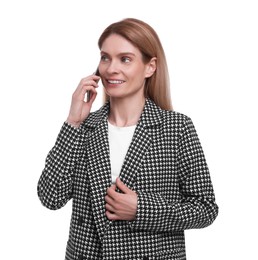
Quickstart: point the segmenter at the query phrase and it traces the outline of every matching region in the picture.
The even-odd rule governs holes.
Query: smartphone
[[[91,93],[92,92],[88,91],[86,93],[86,102],[90,102],[89,101],[91,97]],[[96,76],[100,76],[98,67],[95,72],[92,74],[98,75]]]

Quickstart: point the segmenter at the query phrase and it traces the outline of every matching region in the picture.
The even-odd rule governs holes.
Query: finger
[[[105,206],[106,210],[113,213],[115,212],[115,209],[108,203],[106,203]]]
[[[86,85],[79,85],[73,94],[72,97],[73,100],[78,100],[83,101],[85,100],[85,96],[87,91],[91,91],[92,94],[96,93],[96,90],[94,86]]]
[[[125,193],[130,193],[133,191],[127,187],[120,179],[119,176],[116,180],[116,184],[118,189],[120,189],[123,193],[127,194]]]
[[[93,74],[90,75],[81,79],[83,80],[81,81],[86,80],[86,81],[89,80],[95,80],[93,81],[97,82],[102,78],[100,76],[93,73]]]
[[[106,211],[106,215],[109,220],[119,220],[119,218],[116,214],[109,211]]]
[[[116,186],[117,185],[113,184],[107,189],[107,193],[109,193],[110,191],[113,192],[111,191],[116,191]],[[112,192],[111,194],[113,194]]]
[[[117,188],[115,184],[112,184],[110,187],[111,189],[116,190],[116,188]]]
[[[84,78],[83,80],[82,78],[81,85],[82,86],[86,85],[91,86],[98,87],[98,80],[91,79],[87,78]]]
[[[114,204],[114,199],[108,195],[106,195],[105,198],[106,203],[113,206]]]
[[[76,89],[74,93],[76,95],[80,95],[83,90],[84,93],[85,94],[88,89],[88,87],[92,86],[92,87],[96,88],[98,87],[98,83],[94,80],[91,78],[87,77],[82,79],[81,80]]]
[[[117,185],[112,185],[111,187],[107,189],[107,195],[113,199],[115,199],[117,197],[116,186]]]
[[[89,104],[90,104],[91,106],[94,101],[97,95],[97,93],[96,89],[92,86],[85,86],[82,90],[80,96],[80,100],[82,97],[84,101]]]
[[[97,93],[97,90],[96,89],[98,88],[98,84],[97,86],[90,85],[89,83],[84,83],[86,84],[82,84],[79,89],[78,88],[75,92],[75,96],[76,95],[80,97],[85,96],[89,91],[91,94],[96,93]]]
[[[93,82],[98,83],[101,78],[101,77],[95,74],[93,74],[89,76],[82,79],[82,81],[87,81],[85,82],[90,81],[95,81]]]
[[[97,92],[92,92],[94,93],[90,92],[89,96],[90,94],[90,98],[88,102],[85,103],[91,104],[89,105],[92,106],[92,104],[96,98],[97,94]],[[87,101],[87,99],[85,100]]]
[[[96,88],[94,86],[90,86],[86,85],[84,86],[82,86],[80,90],[78,90],[76,94],[77,94],[79,98],[84,100],[86,95],[87,95],[88,90],[91,94],[92,97],[95,93],[96,96],[97,93]]]
[[[93,80],[98,83],[98,81],[102,78],[100,76],[93,74],[92,77]]]

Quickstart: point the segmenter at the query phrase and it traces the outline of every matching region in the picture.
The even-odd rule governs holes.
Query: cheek
[[[129,74],[131,78],[136,81],[141,81],[145,79],[145,69],[141,66],[139,66],[134,68],[129,72],[128,70],[128,76]]]
[[[100,75],[103,75],[105,70],[105,66],[104,68],[103,64],[99,63],[98,68],[97,68]]]
[[[145,81],[145,75],[143,70],[136,70],[134,74],[132,76],[133,81],[136,82],[137,82],[141,83]]]

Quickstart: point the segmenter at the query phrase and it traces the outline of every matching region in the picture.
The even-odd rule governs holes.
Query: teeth
[[[108,80],[109,83],[114,84],[120,84],[124,82],[120,80],[119,80]]]

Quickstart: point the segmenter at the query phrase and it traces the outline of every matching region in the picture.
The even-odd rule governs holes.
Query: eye
[[[129,63],[131,60],[129,57],[125,56],[124,55],[121,59],[121,61],[125,63]]]
[[[101,61],[104,61],[105,62],[109,60],[108,56],[106,55],[102,55],[101,57]]]

